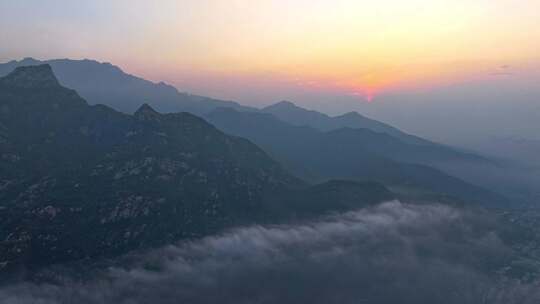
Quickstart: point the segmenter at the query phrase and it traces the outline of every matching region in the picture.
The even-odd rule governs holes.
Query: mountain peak
[[[336,117],[341,118],[346,118],[344,119],[353,118],[365,118],[364,116],[355,111],[351,111],[343,114],[339,116]]]
[[[275,104],[277,105],[281,105],[296,106],[293,102],[287,100],[283,100]]]
[[[43,65],[25,66],[17,67],[15,70],[6,76],[0,79],[0,83],[5,85],[17,87],[22,88],[44,88],[59,87],[60,85],[50,65],[46,64],[41,64]]]
[[[41,62],[31,57],[24,57],[19,63],[22,65],[37,65]]]
[[[269,106],[270,107],[290,108],[297,108],[298,106],[292,102],[290,101],[282,100],[284,101],[281,101]]]
[[[138,110],[134,113],[135,118],[136,118],[141,121],[156,121],[160,120],[161,116],[161,114],[154,110],[151,106],[146,103],[144,103],[144,104],[140,106]]]

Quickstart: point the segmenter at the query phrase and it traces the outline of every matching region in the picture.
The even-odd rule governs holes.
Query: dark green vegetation
[[[348,210],[390,199],[394,196],[380,184],[337,181],[311,186],[291,175],[248,140],[226,135],[200,118],[188,113],[160,114],[145,104],[132,115],[123,114],[102,105],[90,106],[73,90],[60,86],[49,65],[18,68],[0,81],[0,254],[2,267],[25,265],[30,267],[71,260],[119,254],[133,249],[161,245],[180,239],[203,236],[231,226],[284,221],[289,219],[320,215],[326,212]]]

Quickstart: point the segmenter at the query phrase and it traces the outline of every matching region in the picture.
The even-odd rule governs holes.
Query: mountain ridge
[[[76,90],[79,94],[91,104],[106,104],[122,112],[131,114],[146,102],[160,112],[189,112],[200,115],[217,107],[223,106],[246,110],[255,110],[252,108],[243,106],[235,102],[216,99],[180,92],[174,87],[163,82],[155,83],[125,72],[119,67],[107,62],[103,63],[94,60],[86,59],[78,60],[66,59],[38,60],[28,57],[20,61],[13,60],[6,63],[0,64],[0,76],[5,76],[19,66],[28,66],[44,64],[50,64],[61,84]]]
[[[131,114],[146,102],[159,112],[165,113],[176,112],[189,112],[200,116],[222,107],[229,107],[241,111],[265,112],[270,113],[285,121],[295,125],[304,124],[326,131],[343,127],[368,128],[375,131],[391,134],[405,140],[421,144],[431,144],[431,142],[405,133],[389,125],[366,117],[356,112],[351,112],[333,117],[319,112],[302,108],[289,101],[285,101],[259,109],[242,105],[236,102],[216,99],[180,92],[175,87],[162,82],[154,83],[133,75],[126,73],[120,68],[110,63],[101,63],[91,59],[75,60],[67,59],[37,60],[29,57],[19,61],[13,60],[0,65],[0,76],[6,75],[16,67],[49,63],[62,84],[75,90],[91,104],[106,104],[122,112]],[[287,119],[282,113],[274,111],[278,108],[294,109],[296,115],[307,115],[312,117],[307,122],[302,118]]]
[[[73,90],[60,86],[36,86],[32,89],[21,89],[29,79],[42,78],[42,73],[53,73],[49,67],[20,67],[5,78],[0,78],[0,228],[0,271],[24,268],[33,268],[75,260],[113,256],[137,249],[164,245],[178,240],[201,237],[238,225],[280,222],[295,218],[319,216],[333,210],[347,210],[391,199],[395,196],[381,184],[338,182],[339,188],[332,183],[312,186],[290,174],[258,147],[247,139],[227,135],[202,119],[190,113],[161,114],[145,103],[131,116],[102,105],[90,105]],[[311,193],[326,193],[324,201]],[[14,77],[22,71],[27,77]]]
[[[390,125],[364,116],[356,112],[350,112],[332,117],[323,113],[302,108],[289,101],[284,101],[259,109],[242,105],[236,102],[216,99],[180,92],[175,87],[162,82],[154,83],[139,77],[126,73],[119,67],[107,62],[103,63],[88,59],[79,60],[63,59],[54,59],[41,61],[28,57],[20,61],[13,60],[0,65],[0,76],[6,75],[18,66],[38,65],[44,63],[50,63],[61,84],[74,89],[90,104],[104,104],[127,114],[132,114],[143,104],[149,104],[160,113],[189,112],[201,117],[217,108],[226,107],[241,111],[270,113],[280,119],[293,125],[307,125],[323,131],[329,131],[345,127],[369,129],[376,132],[389,134],[405,142],[422,145],[441,145],[404,132]]]
[[[337,116],[332,116],[312,110],[309,110],[298,106],[292,102],[288,101],[282,101],[275,104],[265,107],[261,111],[273,114],[278,118],[293,125],[305,125],[313,127],[322,131],[330,131],[346,127],[355,128],[364,128],[381,133],[385,133],[396,137],[409,143],[425,145],[433,145],[436,143],[403,132],[394,127],[379,121],[368,118],[355,111],[348,112]]]
[[[414,163],[415,159],[432,155],[433,146],[423,146],[401,143],[390,135],[384,135],[391,144],[387,150],[384,145],[370,145],[370,135],[379,140],[381,134],[365,129],[341,129],[328,132],[324,132],[308,126],[293,126],[268,113],[242,112],[233,109],[221,108],[205,115],[206,119],[226,133],[248,138],[266,151],[298,176],[313,182],[319,182],[329,179],[375,180],[391,187],[413,186],[463,199],[485,204],[505,204],[506,198],[463,181],[422,163],[426,161]],[[408,148],[408,158],[403,158],[399,151]],[[344,132],[346,136],[335,136]]]
[[[79,93],[93,105],[102,103],[128,114],[134,113],[142,104],[148,104],[160,112],[168,113],[181,112],[188,112],[202,117],[219,108],[231,108],[241,112],[266,113],[270,112],[271,106],[261,110],[242,106],[238,104],[178,92],[174,87],[161,83],[153,83],[132,75],[126,74],[119,68],[109,63],[101,63],[90,60],[80,60],[76,61],[62,59],[50,61],[55,72],[59,72],[59,79],[62,84],[73,84]],[[294,109],[293,117],[288,119],[277,113],[270,114],[291,125],[305,125],[323,131],[338,131],[343,128],[364,129],[370,130],[379,134],[371,134],[370,138],[374,139],[380,146],[365,142],[373,151],[400,161],[417,163],[430,166],[434,166],[443,171],[467,180],[472,183],[479,184],[483,182],[474,177],[469,179],[466,170],[453,170],[453,168],[461,168],[475,162],[480,163],[485,167],[495,170],[496,163],[492,160],[479,155],[432,142],[401,131],[389,125],[367,118],[358,113],[352,112],[333,117],[315,111],[303,109],[289,101],[278,103],[278,106],[286,110],[290,108]],[[0,75],[12,69],[17,65],[37,64],[41,61],[27,58],[21,61],[13,61],[8,64],[0,65]],[[384,135],[389,135],[408,145],[403,156],[398,147],[403,147],[397,142],[389,139]],[[419,149],[425,152],[417,155],[413,153]],[[353,138],[362,139],[362,137],[353,136]],[[307,115],[311,119],[302,118]],[[414,145],[422,147],[413,147],[409,145]],[[295,116],[301,117],[296,120]]]

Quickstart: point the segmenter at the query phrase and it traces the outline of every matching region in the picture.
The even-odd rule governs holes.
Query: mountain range
[[[458,179],[432,167],[420,164],[458,158],[454,151],[431,145],[426,146],[404,143],[386,134],[379,133],[366,129],[356,129],[346,128],[325,132],[306,126],[293,126],[282,121],[270,114],[237,111],[233,109],[221,108],[203,116],[210,122],[225,132],[249,139],[269,153],[273,157],[278,160],[296,175],[312,182],[319,182],[335,178],[361,181],[372,180],[380,182],[406,197],[440,199],[447,197],[452,199],[491,205],[503,204],[506,200],[501,196]]]
[[[174,87],[163,82],[155,83],[123,72],[120,68],[109,63],[102,63],[92,60],[55,59],[42,61],[31,58],[26,58],[19,61],[14,60],[0,65],[0,76],[5,76],[19,66],[29,66],[43,64],[49,64],[53,69],[61,84],[77,91],[90,104],[104,104],[124,113],[131,114],[143,104],[150,104],[156,111],[164,113],[175,112],[189,112],[196,115],[204,115],[220,107],[232,108],[239,111],[260,112],[269,113],[290,124],[301,126],[305,125],[324,131],[329,131],[345,127],[354,128],[364,128],[380,133],[385,133],[407,142],[426,145],[435,144],[426,140],[403,132],[387,124],[363,116],[356,112],[350,112],[340,116],[332,117],[322,113],[301,108],[291,102],[283,101],[261,109],[241,105],[235,102],[216,99],[180,92]]]
[[[11,61],[0,65],[0,76],[5,76],[17,67],[47,64],[51,66],[60,83],[65,86],[74,89],[90,104],[103,104],[108,105],[119,111],[132,115],[141,105],[146,103],[161,113],[184,112],[189,112],[197,115],[201,115],[218,107],[229,107],[241,110],[251,110],[252,108],[243,106],[235,102],[219,100],[206,97],[179,92],[176,88],[163,82],[155,83],[123,72],[120,68],[109,63],[102,63],[92,60],[81,60],[59,59],[42,61],[31,58],[26,58],[19,61]]]
[[[49,65],[19,67],[0,80],[0,250],[0,269],[29,268],[75,260],[115,255],[136,249],[162,245],[181,239],[200,237],[234,226],[257,223],[282,222],[297,218],[318,216],[333,211],[348,210],[394,198],[394,194],[378,183],[334,180],[315,185],[306,182],[290,174],[262,150],[248,140],[225,134],[201,118],[189,113],[161,114],[145,103],[132,115],[121,113],[104,105],[90,105],[73,90],[61,85]]]
[[[369,177],[367,167],[375,174],[388,171],[389,165],[379,167],[375,164],[398,164],[410,168],[420,164],[422,170],[436,171],[443,176],[456,176],[461,183],[473,187],[480,185],[494,189],[503,194],[508,195],[507,187],[501,187],[500,179],[485,184],[482,172],[490,172],[490,176],[499,176],[501,171],[491,159],[430,141],[404,132],[387,124],[366,117],[356,112],[351,112],[340,116],[332,117],[322,113],[301,108],[290,102],[285,101],[260,109],[243,106],[234,102],[214,99],[180,92],[173,87],[162,83],[154,83],[126,73],[116,66],[91,60],[80,60],[60,59],[43,61],[27,58],[20,61],[12,61],[0,65],[0,76],[8,73],[18,66],[28,66],[44,63],[50,64],[57,75],[60,83],[74,89],[91,104],[104,104],[130,115],[143,104],[148,104],[157,111],[167,113],[188,112],[211,121],[224,131],[235,135],[247,137],[257,143],[269,153],[274,153],[275,147],[261,140],[267,134],[249,134],[249,130],[224,129],[220,122],[227,121],[227,112],[222,112],[221,108],[232,109],[243,114],[244,118],[251,120],[251,125],[244,127],[259,131],[270,119],[275,126],[298,135],[272,142],[277,146],[289,141],[294,142],[304,138],[319,137],[323,132],[325,140],[318,140],[319,144],[326,143],[341,148],[336,153],[329,151],[325,160],[334,159],[332,155],[347,154],[349,159],[358,162],[363,162],[363,175],[358,176],[358,170],[352,175],[362,180]],[[314,169],[301,162],[292,161],[293,157],[280,156],[279,160],[296,174],[312,181],[324,181],[330,177],[350,179],[351,175],[344,170],[329,174]],[[429,186],[430,191],[469,199],[468,195],[459,193],[459,187],[449,192],[442,188]],[[403,176],[398,178],[399,173],[377,178],[395,187],[395,180],[407,180]],[[483,168],[473,178],[468,170],[472,165]],[[436,179],[429,184],[443,184]],[[499,195],[495,202],[505,200]],[[218,115],[226,115],[221,120]]]
[[[282,101],[264,108],[263,107],[262,112],[269,113],[282,120],[290,124],[298,126],[309,126],[322,131],[330,131],[342,128],[365,129],[371,130],[375,132],[388,134],[408,143],[424,145],[436,145],[427,140],[406,133],[389,125],[366,117],[356,112],[350,112],[334,117],[315,111],[302,108],[289,101]]]

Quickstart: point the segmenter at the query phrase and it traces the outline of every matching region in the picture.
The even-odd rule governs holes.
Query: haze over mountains
[[[218,121],[218,113],[225,115],[219,108],[230,108],[244,113],[244,117],[250,117],[254,130],[265,124],[266,116],[255,113],[267,113],[284,124],[286,131],[297,125],[308,128],[307,133],[331,132],[325,136],[344,142],[354,141],[358,146],[347,148],[351,159],[357,159],[353,152],[359,149],[374,155],[402,163],[425,165],[432,167],[473,184],[486,188],[512,198],[518,203],[532,203],[539,194],[534,190],[538,182],[533,178],[527,178],[531,174],[523,174],[523,170],[507,166],[500,168],[501,162],[458,149],[438,144],[404,132],[387,124],[366,117],[354,112],[334,117],[301,108],[290,102],[280,102],[262,109],[243,106],[237,103],[181,93],[173,87],[162,83],[157,84],[125,73],[119,68],[110,64],[87,60],[60,59],[47,61],[52,67],[62,84],[75,89],[91,104],[105,104],[125,113],[132,113],[142,105],[146,103],[159,112],[169,113],[183,111]],[[296,174],[319,180],[326,178],[325,174],[316,173],[302,165],[281,159],[294,169]],[[18,66],[33,65],[43,62],[30,58],[19,61],[13,61],[0,65],[0,75],[5,75]],[[244,130],[226,130],[232,134],[247,136]],[[251,135],[250,139],[262,145]],[[287,135],[279,132],[273,136]],[[349,177],[346,173],[337,177]],[[339,131],[342,127],[351,129]],[[365,131],[356,131],[352,129],[361,129]],[[279,147],[282,143],[275,142]],[[264,147],[271,149],[268,145]]]
[[[294,125],[307,125],[325,131],[346,127],[357,128],[366,128],[377,132],[390,134],[408,142],[414,143],[427,144],[426,140],[407,134],[391,126],[363,116],[356,112],[351,112],[335,117],[331,117],[319,112],[306,110],[286,101],[282,102],[260,109],[241,105],[235,102],[214,99],[180,92],[175,88],[164,83],[154,83],[135,76],[124,73],[120,68],[108,63],[101,63],[91,60],[76,60],[62,59],[42,61],[31,58],[26,58],[19,61],[11,61],[0,65],[0,76],[4,76],[13,71],[15,67],[41,64],[46,63],[51,65],[62,84],[75,90],[91,104],[105,104],[125,113],[134,113],[142,104],[147,103],[159,112],[177,112],[184,111],[199,115],[203,115],[219,107],[225,107],[245,111],[259,111],[270,113],[283,120]]]
[[[403,132],[396,128],[384,123],[363,116],[356,112],[351,112],[335,117],[331,117],[320,112],[303,109],[288,101],[283,101],[261,109],[241,105],[235,102],[215,99],[180,92],[175,88],[164,83],[154,83],[135,76],[124,73],[120,68],[109,63],[101,63],[91,60],[76,60],[62,59],[41,61],[30,58],[26,58],[20,61],[11,61],[0,65],[0,76],[5,76],[19,66],[28,66],[46,63],[50,64],[62,84],[75,90],[91,104],[106,104],[121,112],[132,113],[145,103],[164,113],[185,111],[198,115],[204,115],[218,108],[224,107],[246,112],[262,112],[269,113],[290,124],[300,126],[309,126],[325,132],[342,128],[368,129],[378,133],[385,133],[408,143],[426,145],[434,144],[429,141]]]
[[[135,76],[124,73],[120,68],[109,63],[101,63],[91,60],[76,60],[62,59],[42,61],[31,58],[26,58],[19,61],[11,61],[0,65],[0,76],[5,76],[19,66],[25,66],[43,64],[50,64],[62,84],[75,90],[91,104],[105,104],[125,113],[132,113],[143,104],[147,103],[159,112],[177,112],[184,111],[199,115],[203,115],[219,107],[225,107],[243,111],[260,111],[272,114],[290,124],[310,126],[324,131],[328,131],[345,127],[370,129],[376,132],[386,133],[412,143],[428,144],[428,141],[407,134],[391,126],[363,116],[355,112],[350,112],[340,116],[332,117],[319,112],[306,110],[286,101],[280,102],[262,109],[244,106],[232,101],[219,100],[180,92],[175,88],[164,83],[154,83]]]
[[[319,215],[329,211],[347,210],[393,198],[392,194],[380,184],[337,181],[311,186],[291,175],[256,146],[244,139],[227,136],[200,118],[188,113],[160,114],[144,103],[133,115],[122,114],[104,105],[90,106],[74,91],[61,86],[48,65],[20,67],[0,80],[0,145],[1,149],[0,168],[4,174],[0,177],[1,225],[0,231],[2,267],[34,267],[84,258],[105,256],[123,253],[134,249],[166,244],[181,239],[207,235],[234,225],[284,221],[288,219]]]
[[[106,104],[119,111],[132,114],[143,104],[147,103],[158,111],[166,113],[184,111],[198,114],[202,114],[217,107],[223,106],[241,109],[250,109],[234,102],[217,100],[209,98],[180,92],[175,88],[164,83],[154,83],[135,76],[124,73],[121,69],[108,63],[101,63],[91,60],[74,60],[64,59],[41,61],[30,58],[26,58],[20,61],[11,61],[0,65],[0,76],[4,76],[13,71],[15,67],[43,64],[50,64],[61,83],[66,86],[74,89],[91,104]]]
[[[69,80],[55,77],[55,68],[45,64],[14,67],[0,82],[0,297],[16,303],[33,303],[37,301],[97,303],[144,303],[158,299],[162,303],[175,303],[179,300],[205,304],[225,299],[231,303],[263,297],[262,303],[327,303],[338,294],[345,303],[355,303],[359,297],[386,304],[405,298],[407,303],[427,300],[439,303],[477,303],[488,298],[491,303],[535,303],[538,270],[536,250],[537,217],[526,217],[532,213],[513,210],[521,202],[448,173],[445,166],[470,168],[477,166],[504,171],[501,162],[410,135],[393,127],[355,113],[332,117],[284,102],[262,109],[244,107],[234,103],[179,93],[173,88],[127,75],[111,65],[92,62],[51,61],[77,74],[81,66],[93,66],[96,71],[74,81],[93,98],[114,94],[113,78],[120,81],[116,97],[138,108],[132,113],[122,113],[112,108],[117,101],[104,100],[112,105],[89,103],[76,91],[63,85]],[[152,102],[156,106],[184,112],[158,113],[143,97],[158,99],[170,92],[168,103]],[[379,291],[386,281],[393,293]],[[0,65],[2,72],[15,65]],[[338,278],[328,284],[328,274]],[[96,80],[108,78],[107,86]],[[423,291],[427,285],[438,292]]]
[[[261,110],[264,112],[269,113],[284,121],[297,126],[310,126],[323,131],[330,131],[346,127],[360,129],[368,129],[380,133],[386,133],[406,142],[410,143],[427,145],[431,143],[426,140],[407,134],[389,125],[363,116],[356,112],[349,112],[345,114],[333,117],[313,110],[307,110],[297,106],[293,103],[289,101],[282,101],[266,107]]]
[[[1,178],[2,254],[4,267],[37,266],[89,257],[99,257],[162,244],[184,238],[205,235],[239,224],[278,222],[291,218],[322,215],[326,212],[358,208],[359,204],[374,203],[395,197],[420,200],[436,199],[448,202],[497,206],[508,202],[505,198],[446,174],[424,164],[445,161],[488,162],[479,156],[466,154],[401,132],[387,125],[353,114],[357,119],[351,122],[377,129],[340,127],[349,122],[300,109],[289,103],[282,103],[266,110],[275,112],[284,106],[293,108],[296,116],[317,115],[323,118],[314,122],[335,122],[323,128],[336,130],[325,132],[309,126],[296,126],[263,111],[239,111],[233,107],[218,107],[202,115],[224,132],[251,140],[284,165],[279,164],[246,139],[226,135],[200,118],[188,113],[160,114],[144,102],[133,115],[123,114],[103,105],[89,105],[76,92],[61,85],[49,65],[19,66],[0,80],[0,129],[2,153],[0,164],[3,174]],[[180,105],[193,109],[201,101],[181,100]],[[105,73],[120,70],[100,64]],[[394,195],[373,180],[394,189]],[[84,244],[76,240],[78,235],[85,235]],[[149,83],[137,79],[136,84]],[[164,86],[156,84],[158,92]],[[226,102],[210,101],[214,105]]]
[[[426,163],[445,160],[445,158],[469,161],[466,155],[455,154],[452,150],[439,152],[431,146],[421,146],[405,144],[387,135],[364,129],[340,129],[329,132],[324,132],[308,127],[291,126],[266,113],[239,112],[232,109],[219,109],[204,116],[212,123],[225,132],[250,139],[288,167],[292,172],[308,180],[319,181],[334,178],[343,178],[357,180],[375,180],[408,194],[418,191],[425,191],[432,194],[442,194],[477,202],[489,202],[494,205],[503,202],[503,198],[447,175],[440,171],[427,166],[412,163]]]
[[[540,15],[540,0],[489,0],[475,1],[431,0],[327,1],[107,0],[77,1],[69,0],[0,1],[0,304],[499,304],[540,304]]]

